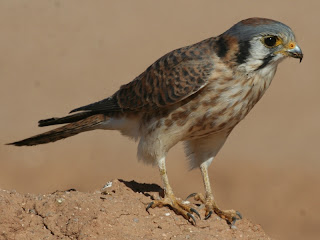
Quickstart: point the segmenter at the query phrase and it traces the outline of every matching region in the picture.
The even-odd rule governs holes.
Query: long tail
[[[35,136],[19,141],[7,144],[7,145],[24,146],[30,146],[52,142],[53,142],[69,137],[73,136],[82,132],[89,131],[97,128],[97,126],[109,118],[103,114],[97,114],[90,116],[90,114],[86,115],[86,113],[81,114],[76,114],[69,116],[61,118],[53,118],[39,121],[39,126],[45,126],[65,123],[69,123],[69,124]]]

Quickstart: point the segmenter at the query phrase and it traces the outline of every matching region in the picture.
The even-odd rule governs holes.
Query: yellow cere
[[[296,44],[293,42],[289,42],[288,47],[288,49],[292,49],[295,48]]]
[[[280,50],[274,53],[276,54],[280,53],[284,55],[288,55],[287,52],[288,49],[292,49],[296,47],[296,43],[292,41],[290,41],[285,47]],[[282,39],[278,37],[276,42],[275,46],[277,46],[281,44],[282,44]]]

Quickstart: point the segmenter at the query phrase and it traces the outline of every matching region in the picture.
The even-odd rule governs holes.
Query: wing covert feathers
[[[194,94],[206,85],[214,69],[212,58],[214,47],[214,38],[210,38],[193,45],[177,49],[163,56],[148,68],[131,82],[123,86],[112,96],[101,101],[72,110],[71,112],[82,111],[97,111],[105,113],[117,111],[125,112],[128,111],[147,111],[168,106],[176,103]]]

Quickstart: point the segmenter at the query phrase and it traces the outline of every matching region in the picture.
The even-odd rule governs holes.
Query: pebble
[[[102,190],[104,190],[104,189],[112,187],[112,182],[110,181],[108,182],[103,186]]]
[[[65,200],[63,198],[59,198],[55,200],[60,204]]]
[[[29,213],[33,214],[37,214],[36,213],[35,209],[31,209],[30,208]]]
[[[233,226],[232,224],[231,229],[236,230],[237,228],[234,224]]]

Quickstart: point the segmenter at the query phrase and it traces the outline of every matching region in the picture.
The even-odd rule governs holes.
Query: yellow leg
[[[241,214],[237,211],[233,210],[221,210],[217,205],[214,199],[211,188],[210,181],[208,173],[208,167],[206,163],[203,163],[200,167],[200,169],[202,174],[205,190],[205,197],[200,193],[195,193],[191,194],[186,198],[193,197],[197,201],[199,201],[205,204],[206,213],[205,216],[205,220],[207,220],[213,213],[213,212],[223,219],[225,219],[229,224],[234,225],[236,221],[237,220],[242,219],[242,218]]]
[[[170,186],[167,174],[165,163],[165,158],[163,158],[159,160],[159,169],[161,178],[163,183],[164,191],[165,195],[163,199],[159,200],[155,200],[150,203],[147,207],[146,209],[148,212],[148,209],[158,207],[169,206],[176,214],[181,215],[186,219],[191,222],[195,225],[196,221],[192,213],[195,213],[200,219],[200,215],[196,210],[185,203],[180,199],[176,198],[173,193],[171,186]]]

